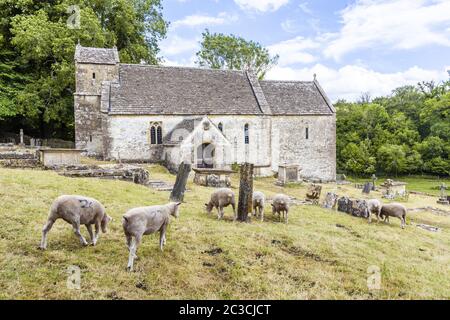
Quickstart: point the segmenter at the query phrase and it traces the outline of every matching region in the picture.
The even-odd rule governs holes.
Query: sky
[[[421,81],[442,81],[450,79],[450,0],[162,0],[164,17],[170,22],[167,38],[161,42],[161,54],[164,65],[195,66],[196,58],[195,54],[200,48],[201,34],[206,28],[213,32],[232,34],[258,42],[269,49],[271,54],[280,56],[278,64],[267,73],[266,80],[290,80],[311,81],[314,74],[332,100],[344,99],[352,101],[358,100],[363,93],[368,93],[373,97],[390,94],[397,87],[416,84]]]

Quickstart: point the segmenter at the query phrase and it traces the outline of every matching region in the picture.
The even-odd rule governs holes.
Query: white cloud
[[[273,55],[278,54],[280,55],[279,66],[285,66],[297,63],[309,63],[313,62],[317,60],[315,56],[310,53],[305,51],[320,48],[320,43],[310,39],[299,36],[292,39],[284,41],[268,46],[269,51]]]
[[[291,19],[287,19],[281,23],[281,26],[284,31],[288,33],[296,33],[299,31],[299,27],[295,20]]]
[[[359,0],[354,4],[341,11],[342,27],[337,37],[328,45],[324,51],[325,56],[338,60],[344,55],[356,49],[386,46],[396,49],[410,49],[432,44],[446,46],[450,46],[450,39],[443,30],[450,25],[450,1],[446,0]]]
[[[196,39],[190,39],[182,38],[176,35],[172,35],[162,41],[160,45],[161,51],[162,56],[166,57],[167,56],[172,56],[194,51],[198,50],[199,46],[199,39],[195,38]]]
[[[312,15],[313,13],[311,9],[310,10],[308,2],[302,2],[304,3],[300,3],[299,8],[305,13],[309,15]]]
[[[221,25],[234,22],[238,20],[238,16],[233,14],[229,14],[225,12],[220,12],[217,16],[201,15],[200,14],[187,16],[180,20],[174,21],[171,25],[173,29],[181,27],[189,27],[204,26],[208,26]]]
[[[266,12],[271,11],[275,11],[285,5],[290,1],[288,0],[234,0],[237,5],[242,9],[251,11]]]
[[[445,70],[429,70],[420,68],[416,66],[400,72],[392,73],[383,73],[375,71],[365,67],[354,65],[347,65],[338,69],[330,68],[321,64],[317,64],[313,66],[305,68],[275,67],[268,72],[267,79],[276,80],[302,80],[311,81],[313,78],[313,74],[317,74],[318,79],[324,89],[332,100],[343,99],[354,101],[358,99],[362,93],[368,92],[373,97],[391,94],[393,89],[405,85],[414,85],[421,81],[428,80],[433,80],[437,82],[448,79]]]

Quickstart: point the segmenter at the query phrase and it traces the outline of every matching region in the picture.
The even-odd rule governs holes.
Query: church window
[[[96,79],[96,73],[93,73],[92,76],[93,79]]]
[[[219,130],[222,132],[223,132],[223,124],[220,122],[218,125]]]
[[[163,140],[161,123],[151,123],[150,128],[150,143],[153,145],[158,145],[162,144],[162,140]]]
[[[306,127],[305,133],[305,137],[308,141],[309,137],[309,129],[310,128]]]
[[[244,128],[245,140],[245,144],[249,144],[249,125],[247,124],[246,123]]]

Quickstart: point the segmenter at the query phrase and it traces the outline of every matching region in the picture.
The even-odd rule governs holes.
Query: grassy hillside
[[[254,221],[248,224],[232,223],[231,208],[226,208],[226,221],[217,221],[216,216],[207,216],[202,208],[212,189],[190,185],[178,220],[172,220],[167,236],[167,246],[162,254],[158,248],[157,235],[146,236],[138,252],[140,259],[135,262],[136,273],[125,272],[128,255],[121,226],[121,217],[128,209],[138,206],[165,203],[169,194],[126,182],[91,179],[72,179],[59,176],[53,172],[0,169],[0,298],[63,299],[170,299],[190,298],[211,299],[217,298],[250,299],[375,299],[450,298],[450,217],[426,212],[409,214],[407,228],[401,231],[398,220],[391,219],[392,225],[368,224],[365,220],[311,206],[297,206],[292,209],[289,226],[279,223],[268,212],[266,222]],[[106,205],[108,212],[114,219],[107,234],[102,234],[98,246],[82,248],[67,222],[57,221],[49,235],[48,250],[44,252],[37,250],[42,228],[52,201],[61,194],[81,194],[95,197]],[[270,196],[279,192],[285,192],[300,199],[304,198],[306,188],[302,186],[283,189],[273,185],[274,180],[267,178],[254,181],[256,189],[264,191]],[[382,273],[382,290],[370,292],[367,287],[367,268],[372,265],[378,266]],[[72,264],[82,269],[81,291],[66,288],[67,268]],[[407,205],[412,207],[435,206],[435,199],[422,196],[413,196]],[[163,168],[151,167],[151,178],[174,180]],[[413,226],[411,222],[432,224],[442,228],[442,232],[432,233]],[[340,194],[361,195],[351,187],[327,185],[325,189],[333,189]],[[81,231],[87,236],[85,228]]]

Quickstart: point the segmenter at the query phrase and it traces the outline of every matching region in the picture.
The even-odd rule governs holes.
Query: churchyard
[[[52,171],[0,168],[0,216],[2,223],[0,233],[0,299],[204,299],[448,299],[450,295],[450,208],[436,203],[439,191],[433,189],[439,182],[416,177],[408,182],[408,190],[429,193],[433,195],[411,193],[405,206],[412,210],[408,213],[406,229],[402,230],[398,219],[391,219],[391,224],[372,222],[333,210],[324,209],[319,205],[296,205],[291,208],[288,224],[281,223],[271,213],[270,205],[266,205],[266,218],[264,222],[254,219],[248,223],[232,222],[232,208],[225,208],[225,220],[218,221],[215,213],[209,216],[205,213],[204,204],[214,189],[195,185],[190,178],[178,220],[171,218],[164,252],[159,252],[158,235],[145,236],[133,272],[126,272],[128,254],[122,228],[122,214],[134,207],[168,203],[169,192],[125,181],[64,177]],[[104,204],[108,213],[114,220],[110,223],[108,233],[102,234],[97,246],[81,247],[68,224],[57,221],[49,235],[47,251],[38,250],[42,228],[53,200],[61,194],[80,194],[96,198]],[[305,199],[308,183],[277,186],[275,178],[255,178],[254,190],[263,191],[269,199],[278,193],[284,193],[299,201]],[[322,184],[321,205],[327,192],[358,199],[382,198],[379,190],[366,195],[354,187],[354,182],[365,182],[352,180],[350,184]],[[174,183],[176,177],[159,165],[145,165],[150,174],[150,179]],[[73,285],[71,278],[73,270],[80,270],[79,287]],[[231,176],[233,191],[238,194],[239,178],[237,173]],[[440,228],[434,232],[417,227],[418,223]],[[82,163],[101,164],[83,158]],[[450,186],[449,179],[442,181]]]

